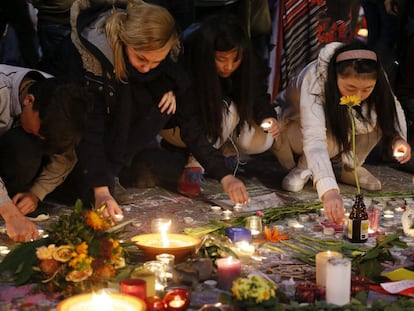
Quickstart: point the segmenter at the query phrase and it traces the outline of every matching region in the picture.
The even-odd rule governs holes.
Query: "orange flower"
[[[86,211],[85,218],[86,224],[95,230],[106,230],[110,228],[112,226],[107,222],[96,212],[92,210],[91,210],[87,212]]]

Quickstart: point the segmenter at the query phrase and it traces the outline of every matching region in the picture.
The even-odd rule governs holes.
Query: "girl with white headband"
[[[323,204],[326,216],[332,221],[340,223],[344,216],[343,203],[330,160],[342,161],[341,182],[352,185],[356,184],[354,172],[354,159],[351,140],[352,136],[351,121],[346,105],[340,105],[341,96],[357,96],[361,104],[352,108],[356,136],[355,149],[358,179],[361,188],[369,190],[381,190],[381,182],[362,166],[367,156],[382,138],[384,148],[392,148],[394,154],[398,151],[400,155],[397,159],[402,165],[411,159],[411,149],[406,139],[406,123],[403,111],[393,93],[375,52],[371,51],[361,42],[354,42],[346,45],[337,42],[326,45],[320,52],[318,58],[307,66],[281,95],[282,111],[280,126],[282,127],[282,141],[291,143],[289,150],[279,150],[278,160],[291,172],[282,180],[282,187],[289,191],[300,191],[311,177]],[[297,139],[302,134],[303,140]]]

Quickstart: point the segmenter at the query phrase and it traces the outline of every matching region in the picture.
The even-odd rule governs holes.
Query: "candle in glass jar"
[[[166,308],[166,310],[171,311],[182,311],[187,310],[188,307],[190,303],[190,297],[189,293],[186,289],[182,288],[176,288],[166,293],[165,298],[164,296],[164,301]]]
[[[231,287],[234,280],[240,277],[241,271],[241,261],[232,257],[225,258],[221,258],[216,261],[217,266],[218,282],[218,287],[224,290],[229,290]]]
[[[326,302],[340,306],[346,305],[350,302],[351,290],[351,260],[348,258],[331,258],[327,260],[326,273]]]
[[[130,295],[145,300],[147,296],[146,291],[146,284],[145,280],[139,279],[125,279],[120,282],[120,292],[124,294]]]
[[[320,252],[316,255],[315,259],[316,263],[316,281],[317,285],[324,287],[326,286],[326,271],[327,263],[328,259],[333,258],[342,258],[343,256],[341,253],[327,250],[329,251]]]

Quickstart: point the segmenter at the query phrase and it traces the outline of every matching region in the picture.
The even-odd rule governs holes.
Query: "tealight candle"
[[[298,222],[299,223],[294,224],[293,228],[294,228],[295,231],[301,231],[304,227],[304,225]]]
[[[268,131],[272,124],[270,121],[264,121],[266,122],[262,122],[260,126],[261,126],[262,129],[266,132]]]
[[[328,259],[333,258],[342,258],[343,256],[341,253],[327,250],[329,251],[320,252],[315,256],[316,266],[316,284],[320,286],[325,287],[326,285],[326,268]]]
[[[258,216],[250,216],[246,218],[246,223],[245,227],[251,231],[252,237],[256,237],[260,235],[262,233],[263,229],[262,218]]]
[[[402,157],[403,157],[405,153],[402,151],[395,151],[393,155],[397,160]]]
[[[383,212],[383,216],[384,220],[393,220],[394,218],[394,212],[390,210],[384,210]]]
[[[395,208],[394,211],[394,212],[399,213],[403,213],[405,210],[403,207],[399,206]]]
[[[225,210],[221,213],[223,213],[223,219],[227,220],[231,218],[232,214],[232,211],[228,210]]]
[[[210,207],[211,209],[214,213],[218,213],[221,212],[221,207],[219,206],[212,206]]]
[[[182,311],[186,310],[189,305],[190,301],[190,297],[189,293],[186,289],[182,288],[176,288],[166,293],[165,298],[164,296],[164,301],[166,308],[166,310],[171,311]]]
[[[251,256],[255,253],[255,249],[254,245],[251,244],[246,241],[241,241],[236,243],[237,251],[241,257],[246,256]]]
[[[346,305],[350,302],[351,282],[351,260],[348,258],[331,258],[327,260],[326,273],[326,302],[340,306]]]
[[[0,246],[0,255],[3,256],[7,255],[10,251],[10,249],[6,246]]]
[[[218,287],[224,290],[229,290],[231,287],[234,280],[240,277],[241,271],[241,261],[232,257],[228,257],[226,258],[221,258],[216,260],[218,279]]]

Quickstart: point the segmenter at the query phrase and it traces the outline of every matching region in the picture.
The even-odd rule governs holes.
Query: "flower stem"
[[[348,106],[348,113],[351,121],[352,133],[352,149],[353,153],[354,169],[355,180],[357,189],[357,193],[359,194],[361,193],[360,188],[359,180],[357,172],[357,167],[356,150],[356,146],[355,139],[356,141],[355,135],[356,137],[355,125],[355,121],[351,111],[352,107],[350,106]]]

